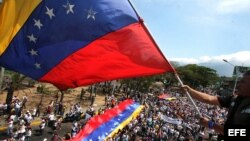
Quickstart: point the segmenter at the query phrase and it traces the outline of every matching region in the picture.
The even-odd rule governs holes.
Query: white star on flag
[[[115,122],[114,125],[115,126],[119,124],[119,122]]]
[[[46,6],[46,11],[47,9],[46,13],[50,18],[51,19],[56,16],[54,14],[53,12],[53,8],[51,9],[50,9]]]
[[[41,68],[41,64],[37,63],[34,64],[37,69],[40,69]]]
[[[68,1],[66,5],[63,5],[64,9],[65,7],[67,11],[67,14],[71,13],[74,14],[73,7],[76,6],[72,4],[72,6]]]
[[[40,30],[43,25],[40,20],[33,19],[35,23],[34,22],[34,26],[37,26],[39,29]]]
[[[87,19],[92,18],[94,21],[95,19],[95,14],[97,14],[96,10],[95,12],[91,7],[87,12],[88,12]]]
[[[27,35],[27,38],[29,38],[29,41],[32,42],[36,43],[37,37],[36,39],[32,33],[31,35]]]
[[[29,52],[32,56],[37,55],[39,55],[37,53],[39,52],[37,51],[36,51],[33,49],[32,48]]]

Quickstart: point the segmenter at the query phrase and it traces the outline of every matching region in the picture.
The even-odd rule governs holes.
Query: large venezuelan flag
[[[130,99],[129,99],[122,102],[118,105],[113,108],[106,111],[105,112],[105,113],[101,115],[95,116],[89,120],[83,129],[72,139],[69,141],[102,141],[108,138],[109,137],[111,137],[120,130],[122,129],[130,122],[139,115],[143,108],[143,106],[137,103],[136,103]]]
[[[128,0],[5,0],[0,8],[0,65],[8,69],[13,70],[40,81],[53,83],[57,87],[62,90],[109,80],[156,74],[174,70],[165,58],[147,31],[142,21],[131,6]]]

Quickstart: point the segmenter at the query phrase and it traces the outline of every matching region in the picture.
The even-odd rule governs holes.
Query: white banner
[[[180,119],[174,118],[169,117],[162,114],[160,114],[160,118],[164,121],[170,123],[178,125],[180,125],[182,122]]]

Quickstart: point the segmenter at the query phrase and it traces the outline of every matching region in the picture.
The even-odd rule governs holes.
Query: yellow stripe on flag
[[[139,115],[142,110],[143,110],[144,106],[140,106],[132,113],[133,114],[129,117],[119,125],[117,125],[119,126],[115,128],[117,129],[115,129],[107,136],[105,140],[106,140],[111,137],[112,137],[121,130],[134,119]]]
[[[5,51],[9,44],[28,18],[32,12],[37,6],[41,1],[42,0],[4,0],[2,4],[0,6],[0,55]]]

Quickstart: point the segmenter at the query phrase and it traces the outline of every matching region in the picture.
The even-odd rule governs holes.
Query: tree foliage
[[[197,87],[201,87],[199,86],[206,87],[215,84],[219,78],[219,77],[216,72],[216,70],[207,67],[201,66],[199,66],[195,64],[190,64],[188,65],[182,66],[177,68],[177,71],[184,83],[196,88]]]

